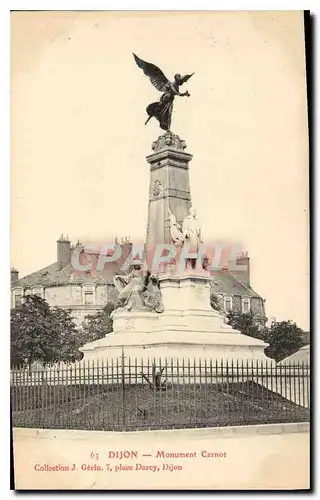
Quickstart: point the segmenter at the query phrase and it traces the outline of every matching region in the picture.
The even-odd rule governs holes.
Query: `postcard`
[[[310,345],[309,292],[309,160],[307,45],[309,16],[300,11],[11,11],[11,361],[10,376],[15,490],[308,490],[310,486]]]

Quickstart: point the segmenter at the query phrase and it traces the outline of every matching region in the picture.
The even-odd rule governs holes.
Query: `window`
[[[250,299],[247,297],[243,297],[242,300],[242,311],[243,313],[247,313],[250,312]]]
[[[93,305],[94,301],[93,300],[93,291],[91,290],[86,290],[84,293],[84,301],[85,305]]]
[[[22,304],[23,292],[23,290],[21,289],[17,290],[14,290],[13,293],[13,307],[17,307]]]
[[[38,296],[42,298],[43,296],[43,291],[42,287],[34,287],[32,291],[33,295],[34,295]]]
[[[226,312],[228,312],[232,310],[232,296],[225,296],[224,299],[224,307]]]
[[[86,305],[95,305],[95,289],[94,285],[85,285],[83,288],[83,304]]]
[[[15,297],[15,307],[19,306],[20,304],[21,306],[22,300],[22,294],[16,294]]]

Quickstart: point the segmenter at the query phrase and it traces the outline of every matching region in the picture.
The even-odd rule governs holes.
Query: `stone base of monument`
[[[210,306],[210,287],[209,283],[212,278],[206,273],[188,272],[182,275],[163,274],[159,278],[164,308],[164,312],[160,314],[146,310],[138,310],[128,311],[124,309],[119,309],[114,312],[113,319],[114,331],[97,341],[85,345],[81,349],[85,356],[84,360],[103,359],[115,359],[121,357],[123,350],[126,357],[137,358],[137,360],[175,358],[186,361],[195,359],[208,360],[262,360],[272,362],[264,353],[264,349],[269,345],[260,340],[246,336],[235,330],[225,323],[223,317]]]

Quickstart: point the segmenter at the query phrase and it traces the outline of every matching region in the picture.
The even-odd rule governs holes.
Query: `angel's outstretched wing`
[[[186,82],[192,77],[194,73],[190,74],[189,74],[182,76],[182,77],[180,81],[181,81],[181,85],[182,84]]]
[[[142,69],[145,75],[149,77],[151,82],[154,86],[158,90],[162,92],[165,90],[165,86],[169,83],[169,81],[164,74],[158,67],[151,63],[141,60],[137,55],[133,53],[137,66]]]

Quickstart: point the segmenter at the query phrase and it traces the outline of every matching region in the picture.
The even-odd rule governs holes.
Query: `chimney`
[[[19,279],[19,271],[17,270],[13,267],[11,269],[11,286],[15,284]]]
[[[236,273],[236,276],[238,280],[246,285],[250,286],[250,259],[248,255],[248,252],[246,250],[245,254],[243,251],[237,259],[236,262],[237,265],[241,265],[246,267],[246,270],[240,271]]]
[[[69,264],[71,260],[71,245],[68,237],[64,237],[63,233],[57,241],[57,260],[59,264],[60,269],[61,269]]]

